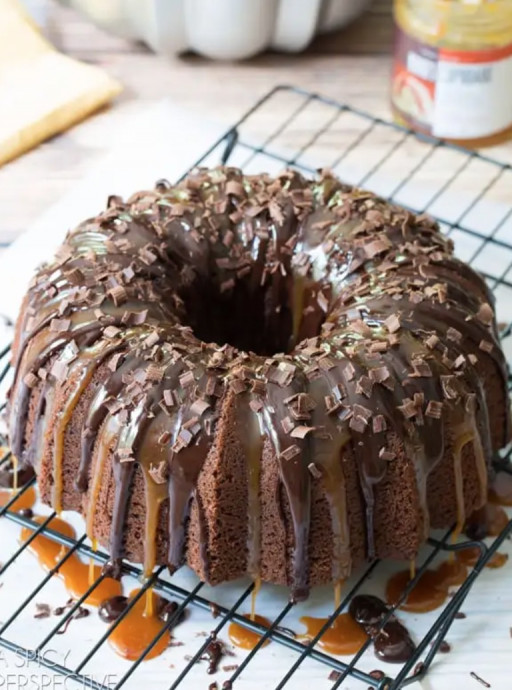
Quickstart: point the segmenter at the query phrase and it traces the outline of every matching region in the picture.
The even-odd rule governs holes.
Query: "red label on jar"
[[[421,42],[397,28],[396,33],[392,91],[392,101],[396,110],[412,127],[436,136],[457,139],[471,139],[485,137],[504,130],[512,124],[512,45],[478,51],[457,51],[442,48],[438,49]]]

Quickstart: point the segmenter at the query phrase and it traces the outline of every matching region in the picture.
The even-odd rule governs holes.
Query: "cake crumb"
[[[51,613],[50,605],[46,603],[35,603],[36,611],[33,618],[41,619],[49,617]]]

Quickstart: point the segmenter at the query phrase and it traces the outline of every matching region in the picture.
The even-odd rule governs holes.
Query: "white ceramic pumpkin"
[[[316,34],[325,32],[344,26],[361,13],[371,0],[60,0],[65,4],[70,5],[84,12],[102,27],[130,38],[142,40],[157,52],[170,55],[192,50],[209,58],[228,60],[248,58],[268,48],[286,51],[297,52],[305,48]]]

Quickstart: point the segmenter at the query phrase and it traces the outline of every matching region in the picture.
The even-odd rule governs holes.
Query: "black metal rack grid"
[[[288,165],[310,174],[320,165],[331,168],[348,182],[373,189],[383,182],[392,184],[382,196],[396,201],[416,212],[427,212],[436,217],[449,234],[470,239],[470,254],[464,258],[477,267],[479,258],[491,248],[499,259],[489,268],[481,271],[500,300],[504,293],[512,299],[512,221],[512,197],[506,194],[508,177],[512,180],[512,166],[437,140],[417,136],[413,132],[345,105],[293,87],[279,86],[266,95],[202,156],[197,165],[221,162],[237,165],[247,170],[259,164],[259,170]],[[314,640],[304,644],[286,634],[279,626],[293,605],[286,604],[267,629],[242,617],[239,610],[251,595],[253,585],[248,586],[230,608],[218,607],[220,615],[211,634],[225,632],[229,621],[236,621],[262,635],[257,647],[247,654],[229,679],[233,683],[247,669],[267,638],[295,652],[295,662],[284,673],[275,688],[294,687],[294,675],[306,658],[318,662],[320,678],[332,668],[341,674],[332,685],[333,690],[341,686],[348,676],[380,690],[395,690],[420,679],[427,671],[456,614],[485,565],[512,531],[512,520],[490,546],[480,542],[450,543],[450,529],[442,539],[430,539],[432,549],[403,594],[402,601],[438,553],[451,551],[473,545],[480,549],[480,558],[462,585],[418,644],[416,655],[400,668],[395,677],[377,680],[359,668],[358,663],[369,642],[350,661],[321,652],[314,646],[318,639],[380,565],[377,560],[367,567]],[[0,626],[0,645],[12,651],[37,657],[40,664],[79,682],[82,686],[102,690],[107,687],[84,674],[83,669],[124,616],[114,622],[85,654],[77,666],[70,668],[46,660],[43,651],[103,578],[99,578],[88,590],[59,620],[33,650],[27,650],[9,636],[9,628],[53,576],[64,561],[76,552],[104,564],[108,554],[92,550],[84,535],[76,540],[67,538],[47,526],[55,512],[40,525],[10,509],[16,498],[32,484],[32,479],[0,511],[0,516],[34,530],[29,540],[18,547],[0,567],[0,576],[13,564],[37,535],[42,534],[69,548],[57,565],[43,577],[38,585]],[[117,682],[116,689],[123,686],[167,629],[171,628],[186,606],[210,609],[211,601],[202,595],[202,583],[188,590],[162,577],[163,568],[158,568],[130,604],[125,615],[149,587],[180,601],[177,611],[143,653]],[[501,216],[490,224],[487,212],[483,229],[471,218],[482,203],[490,199],[498,200]],[[183,669],[172,681],[170,690],[180,687],[195,663],[203,653],[211,638],[205,638]],[[439,180],[429,172],[429,166],[438,155],[447,156],[444,179]],[[407,189],[416,180],[415,194],[428,192],[422,202],[407,204]],[[9,369],[9,347],[0,352],[0,380],[4,379]],[[512,449],[508,448],[495,460],[499,466],[509,472]],[[126,563],[124,573],[141,578],[140,567]],[[502,327],[504,343],[512,341],[512,322]],[[443,198],[450,213],[439,212],[436,207]],[[395,159],[395,175],[386,169]],[[356,161],[356,166],[342,168],[349,160]],[[9,461],[8,453],[0,462],[0,467]]]

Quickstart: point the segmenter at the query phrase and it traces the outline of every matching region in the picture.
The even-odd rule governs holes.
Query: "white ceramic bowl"
[[[142,40],[157,52],[172,55],[191,50],[213,59],[230,60],[248,58],[268,48],[292,52],[302,51],[316,34],[326,32],[346,25],[362,12],[371,0],[60,0],[65,4],[71,5],[87,14],[102,27],[130,38]]]

